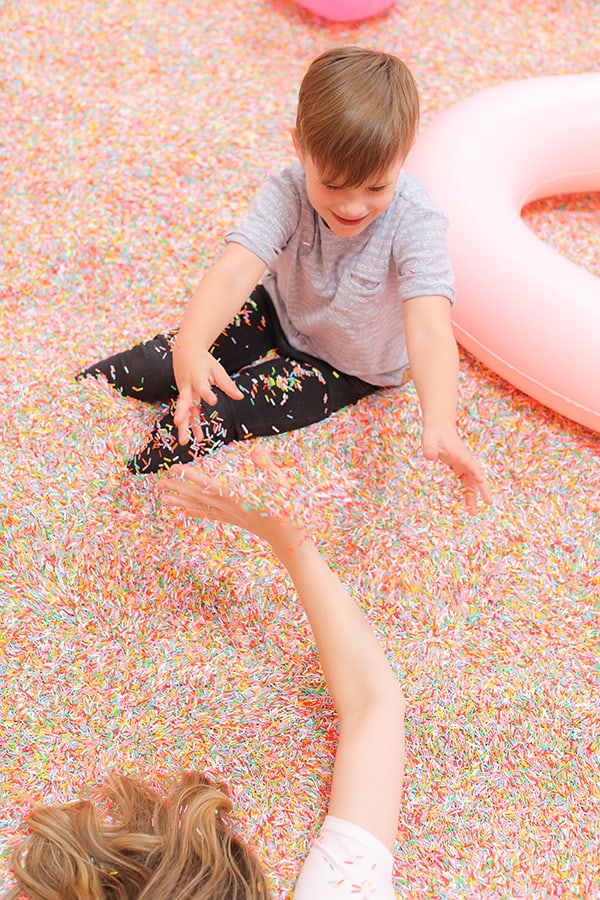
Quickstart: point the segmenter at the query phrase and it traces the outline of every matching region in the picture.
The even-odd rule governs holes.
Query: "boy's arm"
[[[367,621],[339,579],[304,532],[287,520],[269,515],[264,508],[253,508],[241,498],[237,500],[197,467],[176,465],[157,485],[163,505],[185,509],[187,513],[237,525],[265,540],[291,576],[313,632],[328,688],[340,721],[340,733],[334,768],[329,813],[362,827],[380,839],[391,851],[394,847],[401,796],[404,761],[404,702],[400,687],[383,651]]]
[[[230,243],[215,263],[209,268],[193,294],[186,309],[176,341],[173,356],[174,373],[179,393],[174,419],[178,429],[178,439],[181,444],[187,444],[191,424],[193,405],[202,399],[213,406],[217,401],[212,386],[217,386],[233,399],[240,399],[242,395],[226,371],[209,351],[213,343],[242,307],[264,272],[265,264],[258,256],[239,244]]]
[[[456,427],[459,357],[450,319],[450,301],[442,295],[411,298],[404,302],[405,329],[410,368],[421,405],[423,422],[422,447],[425,458],[429,460],[441,460],[451,468],[462,482],[468,511],[475,514],[479,493],[486,504],[491,503],[491,492],[485,475],[458,434]]]

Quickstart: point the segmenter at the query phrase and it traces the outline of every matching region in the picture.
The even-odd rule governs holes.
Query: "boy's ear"
[[[294,127],[290,129],[290,132],[294,146],[297,157],[302,164],[304,163],[304,154],[301,147],[297,132],[297,129]]]

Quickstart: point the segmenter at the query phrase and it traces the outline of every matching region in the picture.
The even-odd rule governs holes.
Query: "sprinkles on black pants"
[[[194,459],[233,441],[286,432],[310,425],[374,392],[377,388],[357,378],[338,371],[324,362],[295,350],[286,340],[267,291],[259,285],[241,311],[215,342],[211,351],[229,373],[244,397],[234,401],[216,387],[217,402],[214,407],[201,400],[197,413],[203,436],[201,441],[192,438],[186,446],[179,443],[173,419],[177,390],[173,373],[172,352],[176,331],[168,332],[94,364],[76,377],[102,376],[122,394],[150,402],[169,402],[159,417],[144,448],[129,461],[128,468],[135,474],[151,474]]]

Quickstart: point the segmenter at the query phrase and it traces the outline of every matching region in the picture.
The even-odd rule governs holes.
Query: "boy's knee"
[[[160,402],[172,399],[178,393],[173,369],[171,344],[175,333],[158,334],[151,340],[139,343],[128,349],[99,361],[77,374],[77,380],[90,376],[97,378],[103,376],[109,384],[123,395],[149,402]]]

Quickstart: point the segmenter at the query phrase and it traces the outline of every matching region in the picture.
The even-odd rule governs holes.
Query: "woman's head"
[[[411,72],[403,62],[393,55],[358,47],[342,47],[326,51],[311,63],[301,83],[296,124],[296,138],[303,154],[310,156],[323,179],[344,187],[361,185],[390,169],[398,158],[404,159],[415,140],[419,118],[419,103],[417,86]]]
[[[24,895],[36,900],[210,900],[267,900],[269,889],[258,860],[235,832],[231,816],[232,804],[224,785],[210,782],[199,773],[185,773],[181,780],[164,796],[144,784],[127,777],[112,776],[95,793],[92,799],[61,805],[36,807],[28,819],[30,834],[14,851],[12,861],[18,888],[6,896],[6,900]]]

